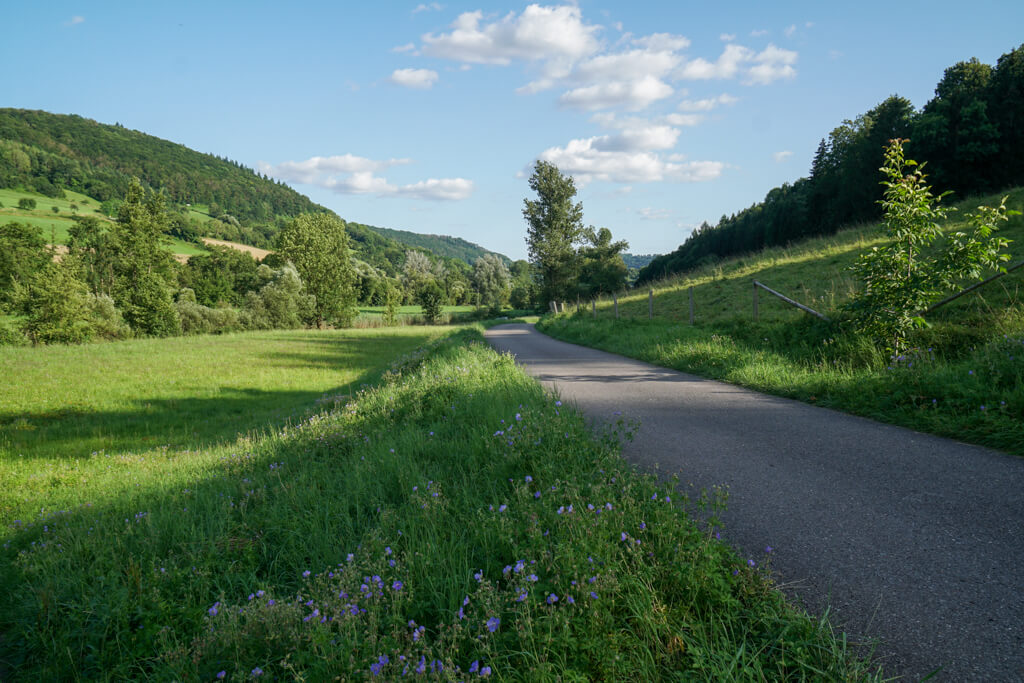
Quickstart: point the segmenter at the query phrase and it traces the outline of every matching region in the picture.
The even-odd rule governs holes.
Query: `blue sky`
[[[805,176],[818,141],[845,118],[853,118],[895,93],[923,106],[945,68],[974,56],[989,64],[1024,41],[1024,2],[699,3],[689,2],[579,2],[574,4],[367,2],[55,2],[20,2],[8,7],[0,57],[8,66],[0,93],[0,106],[71,113],[135,129],[264,170],[349,220],[417,232],[456,235],[518,259],[527,256],[521,210],[530,168],[541,157],[576,177],[585,223],[609,228],[636,253],[664,253],[678,246],[700,222],[736,212],[760,200],[771,187]]]

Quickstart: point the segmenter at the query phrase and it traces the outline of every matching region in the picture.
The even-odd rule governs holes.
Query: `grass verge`
[[[32,517],[4,520],[0,575],[7,590],[0,600],[0,677],[13,680],[150,678],[195,680],[272,678],[386,680],[408,675],[444,681],[488,676],[502,680],[857,680],[875,676],[827,626],[790,608],[758,571],[684,516],[673,491],[629,469],[617,453],[617,433],[595,440],[581,419],[482,342],[477,327],[398,361],[378,388],[363,388],[352,399],[271,434],[198,451],[93,456],[81,464],[77,499],[55,507],[42,490]]]

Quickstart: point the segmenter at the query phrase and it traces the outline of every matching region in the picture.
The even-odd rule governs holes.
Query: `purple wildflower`
[[[493,633],[499,628],[500,624],[500,618],[496,617],[492,617],[486,621],[486,626],[489,632]]]

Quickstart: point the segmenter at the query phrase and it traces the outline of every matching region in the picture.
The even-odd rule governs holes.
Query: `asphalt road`
[[[917,681],[939,667],[938,681],[1024,681],[1024,459],[756,392],[552,339],[521,323],[490,328],[485,337],[498,350],[511,352],[527,372],[575,404],[592,420],[612,419],[616,411],[642,422],[635,440],[624,445],[624,456],[644,469],[675,473],[698,490],[723,485],[730,491],[722,535],[745,556],[762,562],[766,546],[772,546],[772,567],[787,594],[815,615],[829,609],[831,621],[855,639],[878,639],[876,654],[886,673]]]

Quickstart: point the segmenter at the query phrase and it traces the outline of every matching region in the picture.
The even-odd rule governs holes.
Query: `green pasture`
[[[395,327],[384,332],[282,332],[30,349],[3,358],[5,415],[39,437],[0,453],[0,680],[9,681],[70,680],[394,680],[406,675],[451,681],[488,676],[493,680],[876,680],[879,673],[853,655],[844,636],[787,604],[761,569],[771,557],[740,558],[715,537],[715,528],[692,522],[676,489],[632,471],[618,455],[618,443],[632,427],[617,423],[596,439],[581,416],[551,396],[469,330],[408,350],[442,331]],[[714,517],[722,498],[711,492],[690,502]],[[100,445],[90,423],[110,437],[103,451],[85,452]]]
[[[389,330],[277,331],[138,340],[74,346],[0,347],[0,461],[23,462],[40,459],[54,463],[87,459],[92,453],[121,454],[165,446],[176,449],[203,447],[294,418],[315,406],[318,400],[356,391],[362,383],[371,381],[377,368],[441,333],[441,328],[407,327]]]

